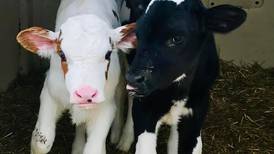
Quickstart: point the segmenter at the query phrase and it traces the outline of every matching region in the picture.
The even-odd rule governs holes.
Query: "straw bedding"
[[[221,69],[220,76],[216,82],[211,94],[211,107],[202,133],[203,139],[203,150],[205,154],[219,154],[250,153],[259,154],[264,153],[269,154],[274,153],[274,69],[263,69],[258,63],[250,64],[244,64],[240,66],[235,65],[231,62],[224,61],[220,61],[221,65]],[[0,154],[25,154],[29,153],[29,149],[30,137],[36,121],[39,105],[39,94],[42,87],[44,76],[42,72],[38,72],[25,76],[19,76],[15,82],[10,87],[7,92],[0,94]],[[73,126],[71,126],[67,112],[64,117],[58,122],[56,139],[51,154],[69,154],[71,149],[72,140],[74,135]],[[108,145],[108,154],[121,153],[113,150],[113,146]],[[164,135],[161,139],[166,140]]]

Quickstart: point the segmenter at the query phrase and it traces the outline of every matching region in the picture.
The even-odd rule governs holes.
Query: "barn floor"
[[[208,117],[203,130],[203,145],[204,154],[232,154],[236,153],[265,154],[274,154],[274,69],[262,69],[258,64],[246,65],[239,67],[229,62],[221,62],[221,76],[216,83],[211,95],[211,106]],[[39,94],[44,78],[42,73],[36,73],[26,76],[20,76],[12,85],[7,92],[0,94],[0,154],[25,154],[29,153],[29,146],[30,138],[37,116],[39,104]],[[73,136],[73,128],[70,123],[68,113],[63,117],[57,127],[57,136],[51,154],[69,154]],[[111,146],[108,147],[109,154],[119,153],[112,150]]]

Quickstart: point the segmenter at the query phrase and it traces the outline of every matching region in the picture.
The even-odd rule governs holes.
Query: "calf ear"
[[[31,52],[35,53],[43,57],[49,57],[52,53],[56,51],[59,46],[58,36],[55,33],[43,28],[39,27],[31,27],[33,28],[29,28],[22,31],[17,35],[17,40],[23,47]]]
[[[246,19],[246,12],[242,9],[234,6],[228,5],[221,5],[208,9],[206,12],[205,21],[206,19],[206,25],[208,29],[214,31],[214,32],[225,33],[229,32],[239,27]]]
[[[135,32],[136,26],[136,24],[134,23],[130,23],[132,24],[129,24],[119,27],[114,30],[114,34],[112,36],[112,40],[114,44],[115,48],[119,49],[125,52],[127,52],[131,49],[132,49],[136,48],[137,44],[137,40]]]

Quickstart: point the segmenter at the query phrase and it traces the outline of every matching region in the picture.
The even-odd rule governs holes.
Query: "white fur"
[[[104,58],[107,51],[111,49],[111,45],[109,44],[109,40],[114,30],[119,24],[117,20],[113,15],[112,10],[119,12],[118,7],[115,0],[62,0],[58,11],[56,23],[56,33],[50,32],[50,37],[57,38],[61,29],[62,35],[62,40],[61,47],[67,59],[68,65],[68,72],[65,77],[62,71],[60,57],[55,53],[51,54],[50,59],[50,68],[47,74],[41,94],[40,99],[40,107],[38,119],[32,136],[31,149],[31,154],[44,154],[49,152],[52,146],[54,140],[56,123],[63,111],[69,109],[73,123],[77,125],[76,139],[73,145],[73,153],[95,154],[106,154],[105,141],[112,122],[115,115],[116,108],[115,104],[118,100],[115,97],[115,93],[120,77],[120,66],[117,52],[112,53],[108,76],[108,80],[105,79],[105,72],[107,64]],[[73,92],[83,85],[89,85],[97,89],[99,94],[98,103],[90,108],[82,108],[76,105],[72,105],[73,101],[71,98]],[[87,134],[87,142],[83,146],[84,136],[85,129]],[[38,55],[45,56],[49,56],[43,51],[39,51]]]
[[[115,115],[115,103],[112,103],[112,104],[101,106],[101,110],[96,110],[89,116],[92,116],[97,117],[87,122],[87,142],[85,146],[83,154],[106,154],[106,146],[105,142],[106,142],[107,135],[111,126],[113,119]],[[113,118],[108,118],[111,117]]]
[[[169,0],[174,2],[178,5],[186,0]]]
[[[54,47],[44,46],[40,46],[38,47],[39,51],[38,49],[37,54],[41,57],[46,58],[50,58],[54,53],[55,55],[55,49]],[[50,31],[48,31],[48,35],[47,38],[52,40],[56,40],[58,37],[60,33],[58,31],[57,33]]]
[[[179,121],[182,115],[183,116],[190,116],[194,113],[193,112],[191,108],[186,108],[185,106],[187,99],[183,99],[185,100],[175,101],[174,100],[174,104],[171,108],[169,112],[162,117],[160,121],[163,123],[165,123],[169,125],[177,125],[177,124]]]
[[[179,123],[181,116],[192,116],[193,112],[191,108],[184,107],[187,101],[187,99],[177,101],[173,101],[174,105],[170,108],[170,111],[166,114],[157,122],[156,127],[156,131],[154,135],[155,135],[155,137],[146,137],[148,136],[152,136],[151,133],[144,132],[144,133],[139,136],[138,141],[136,147],[136,154],[151,154],[149,153],[154,152],[156,153],[156,145],[152,144],[153,143],[157,144],[156,143],[156,136],[161,125],[166,124],[171,126],[171,133],[168,142],[168,154],[177,154],[178,152],[178,137],[177,124]],[[155,141],[152,140],[155,139]]]
[[[79,88],[84,85],[89,85],[98,90],[98,102],[102,102],[105,100],[105,96],[103,95],[106,82],[104,77],[107,66],[107,62],[104,58],[107,51],[111,49],[111,46],[108,40],[110,36],[107,32],[110,28],[106,23],[101,20],[97,17],[93,15],[83,15],[79,16],[76,16],[69,19],[63,24],[61,28],[62,32],[62,38],[63,40],[61,46],[65,55],[67,56],[68,65],[69,69],[66,75],[66,85],[70,94],[71,94]],[[72,98],[70,102],[74,103]]]
[[[64,108],[59,104],[50,96],[50,92],[47,86],[44,86],[41,93],[40,97],[41,103],[37,122],[34,130],[32,134],[31,145],[31,153],[34,154],[41,154],[48,153],[52,147],[55,136],[55,129],[57,120],[60,116]]]
[[[147,12],[152,4],[157,1],[170,1],[174,2],[178,5],[186,0],[151,0],[146,10],[146,12]]]
[[[157,137],[155,133],[149,133],[145,131],[145,132],[140,135],[139,135],[137,144],[136,145],[136,150],[135,154],[157,154],[156,149],[156,143]]]
[[[41,48],[43,49],[39,49],[37,52],[38,55],[43,58],[50,58],[52,55],[53,54],[55,53],[55,49],[45,49]]]
[[[179,123],[181,116],[192,116],[193,114],[193,112],[191,108],[186,108],[185,105],[187,101],[187,99],[185,99],[178,101],[174,101],[174,105],[173,105],[168,113],[162,117],[160,121],[163,123],[165,123],[171,126],[170,136],[168,142],[168,154],[177,154],[178,152],[178,137],[177,124]]]
[[[127,53],[129,50],[130,49],[135,48],[135,46],[131,43],[133,42],[128,41],[130,42],[126,41],[122,41],[124,42],[118,42],[114,43],[114,47],[117,49],[123,50],[122,51]],[[122,29],[126,28],[127,25],[123,26],[121,26],[115,29],[112,33],[112,40],[120,40],[125,36],[123,35],[125,34],[121,33]],[[136,36],[135,35],[131,36],[134,37],[136,40]]]
[[[171,128],[171,132],[168,142],[168,154],[178,154],[178,136],[177,125],[172,125]],[[202,145],[201,134],[198,138],[197,136],[197,143],[193,150],[192,154],[202,154]]]
[[[178,154],[178,138],[179,138],[178,134],[177,125],[172,125],[171,128],[170,132],[170,136],[168,140],[168,154]]]
[[[193,150],[193,154],[202,154],[202,143],[201,134],[198,138],[197,136],[197,143]]]

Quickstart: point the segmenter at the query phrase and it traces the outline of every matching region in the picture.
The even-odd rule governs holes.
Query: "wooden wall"
[[[56,12],[59,4],[59,0],[1,0],[0,3],[0,42],[2,50],[0,53],[0,72],[1,70],[0,79],[0,91],[4,91],[8,86],[16,77],[19,73],[26,74],[30,71],[41,68],[44,63],[41,60],[41,59],[34,55],[24,51],[17,43],[15,38],[18,32],[22,29],[32,26],[42,26],[53,30],[54,28]]]

